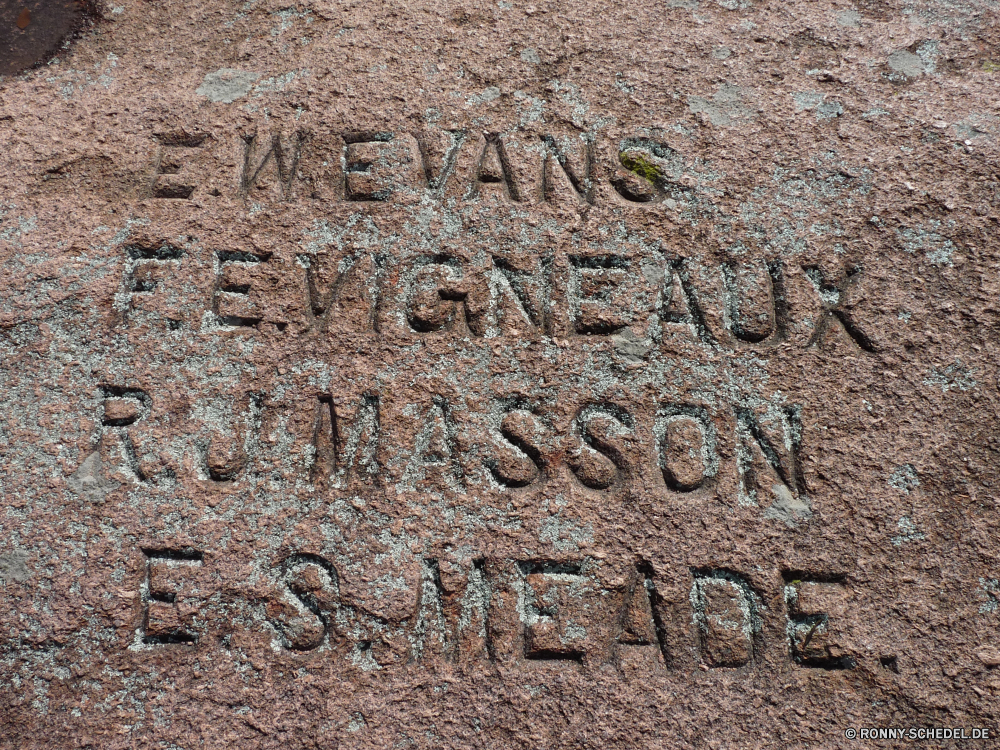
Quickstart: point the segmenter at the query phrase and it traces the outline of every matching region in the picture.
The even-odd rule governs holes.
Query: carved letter
[[[727,571],[694,571],[694,581],[690,596],[698,629],[703,663],[710,667],[740,667],[754,659],[755,641],[762,627],[758,613],[759,599],[750,586],[743,578]]]
[[[736,408],[737,467],[740,485],[740,503],[759,506],[765,496],[774,500],[765,513],[765,517],[780,519],[789,524],[812,517],[811,506],[805,494],[798,457],[802,432],[800,409],[794,406],[781,410],[770,421],[777,421],[780,432],[776,441],[767,435],[759,419],[750,409]]]
[[[144,608],[142,639],[145,644],[194,644],[197,640],[194,624],[198,609],[190,600],[199,594],[198,579],[203,560],[202,552],[191,549],[153,549],[143,548],[146,559],[146,577],[141,593]]]
[[[498,193],[505,198],[518,203],[521,199],[519,191],[513,179],[513,171],[508,158],[506,150],[501,139],[498,135],[489,135],[486,139],[469,192],[469,198],[475,198],[480,194],[485,186],[493,186]]]
[[[671,262],[667,267],[664,278],[665,283],[661,290],[661,319],[666,325],[683,326],[705,343],[713,343],[714,339],[707,328],[705,315],[700,305],[694,288],[690,280],[686,262],[682,259]]]
[[[160,147],[156,156],[152,185],[152,197],[163,199],[189,199],[197,187],[197,176],[193,170],[185,169],[185,162],[192,154],[192,150],[201,148],[208,135],[195,133],[177,132],[157,135]]]
[[[438,655],[450,661],[463,662],[485,658],[488,654],[487,618],[491,593],[485,574],[483,560],[475,560],[468,566],[430,559],[423,561],[421,589],[412,642],[412,661],[419,661],[431,655]]]
[[[632,322],[632,310],[625,283],[629,261],[616,256],[591,257],[587,256],[571,256],[570,308],[576,332],[585,335],[609,335],[621,330]]]
[[[781,266],[779,260],[764,264],[763,273],[748,264],[740,265],[726,264],[721,267],[727,294],[727,312],[731,331],[738,340],[751,343],[763,343],[769,340],[776,341],[782,337],[784,324],[784,305]]]
[[[657,645],[665,664],[669,665],[671,660],[667,648],[665,628],[659,612],[659,605],[663,601],[655,585],[652,566],[644,561],[639,563],[630,580],[625,595],[619,634],[617,642],[624,645],[638,646]]]
[[[858,327],[851,313],[843,308],[846,303],[847,292],[856,284],[862,270],[857,267],[848,269],[844,278],[835,285],[828,284],[820,268],[813,266],[803,269],[815,288],[822,301],[823,311],[809,343],[810,346],[821,346],[832,323],[838,324],[861,350],[873,354],[876,350],[873,340]]]
[[[548,288],[551,269],[551,257],[542,257],[539,272],[531,273],[518,269],[510,262],[494,255],[492,270],[490,276],[490,291],[496,306],[496,321],[494,330],[488,331],[487,335],[498,335],[503,328],[513,329],[512,333],[518,334],[521,328],[532,328],[545,329],[545,309],[548,299]]]
[[[283,148],[279,134],[273,135],[265,153],[259,160],[255,169],[252,165],[252,154],[256,150],[257,134],[244,136],[244,156],[241,177],[241,191],[245,196],[254,186],[269,163],[274,163],[282,195],[286,199],[290,197],[292,183],[296,175],[302,148],[305,141],[305,134],[298,131],[293,135],[291,146]]]
[[[306,266],[306,276],[310,313],[321,329],[325,329],[332,320],[337,320],[339,332],[353,323],[356,328],[375,330],[381,291],[380,284],[385,264],[385,256],[365,254],[357,258],[345,259],[346,268],[342,273],[332,270],[326,273],[326,264],[313,260],[312,256],[299,256],[300,262]],[[321,280],[331,276],[332,280],[325,284]]]
[[[611,181],[614,189],[621,198],[630,203],[649,203],[662,199],[668,178],[677,175],[680,170],[680,159],[676,152],[663,144],[644,138],[630,138],[621,142],[618,151],[618,161]]]
[[[447,136],[448,140],[447,146],[442,149],[441,137],[418,138],[418,146],[427,189],[433,194],[440,198],[444,193],[448,180],[454,171],[459,151],[466,140],[467,136],[466,131],[446,131],[439,136]],[[436,173],[433,168],[432,162],[436,157],[439,163]]]
[[[122,325],[126,325],[134,307],[159,312],[166,318],[168,326],[172,329],[180,328],[180,314],[172,309],[163,309],[169,302],[162,300],[153,300],[152,295],[169,274],[176,272],[179,268],[180,261],[184,254],[184,250],[168,243],[128,244],[124,249],[126,255],[122,291],[115,296],[114,307],[120,312]]]
[[[405,278],[404,283],[407,293],[407,319],[412,330],[423,333],[448,330],[461,325],[463,316],[455,315],[458,310],[463,310],[466,325],[474,335],[483,335],[481,316],[471,316],[465,303],[469,295],[469,288],[461,270],[461,262],[452,256],[438,255],[419,257]]]
[[[381,434],[380,421],[380,400],[377,394],[365,394],[357,406],[352,410],[340,399],[334,400],[328,397],[320,397],[314,439],[316,452],[312,472],[312,481],[331,481],[333,487],[345,487],[353,477],[360,475],[364,481],[370,482],[378,479],[380,468],[377,456]]]
[[[655,434],[661,472],[668,489],[679,492],[692,492],[717,474],[719,465],[714,426],[704,408],[693,406],[667,406],[659,410],[656,417]]]
[[[519,488],[531,485],[542,477],[545,467],[545,463],[535,442],[542,429],[536,416],[523,404],[513,403],[501,404],[494,418],[499,421],[497,442],[502,448],[498,455],[486,462],[497,482],[506,487]]]
[[[448,400],[436,395],[425,416],[423,427],[416,436],[413,454],[404,472],[402,484],[410,489],[416,489],[417,483],[440,478],[445,485],[456,491],[464,491],[463,476],[456,444],[456,428]]]
[[[344,136],[346,144],[344,160],[345,166],[345,199],[351,201],[387,201],[399,183],[413,186],[418,178],[419,170],[414,158],[413,150],[416,146],[412,137],[405,135],[398,137],[391,133],[352,133]]]
[[[219,251],[216,256],[216,270],[217,282],[214,302],[215,314],[220,325],[238,327],[250,327],[259,324],[263,317],[258,304],[250,298],[250,292],[254,265],[268,261],[269,255],[259,256],[248,252],[230,251]]]
[[[118,439],[105,446],[109,451],[117,448],[122,452],[118,462],[107,461],[108,465],[128,466],[125,473],[129,480],[141,483],[150,481],[159,469],[158,460],[153,451],[154,447],[133,425],[148,416],[151,410],[152,401],[149,395],[142,389],[106,385],[101,387],[104,398],[102,423],[104,434],[114,434]]]
[[[568,456],[568,463],[573,473],[582,484],[592,489],[607,490],[618,484],[626,467],[622,438],[634,429],[634,419],[625,410],[610,404],[599,405],[593,404],[582,408],[574,423],[574,431],[579,441],[577,448]]]
[[[242,425],[234,424],[226,434],[216,428],[204,449],[205,466],[209,480],[217,482],[231,481],[237,478],[246,467],[250,459],[259,452],[259,433],[261,425],[264,403],[264,393],[250,393],[247,399]]]
[[[318,648],[327,641],[331,630],[330,615],[339,604],[339,589],[337,573],[333,566],[325,558],[312,554],[294,554],[281,563],[282,582],[289,592],[294,595],[294,600],[284,597],[282,601],[271,603],[268,614],[281,633],[284,647],[291,650],[308,651]]]
[[[850,621],[851,613],[847,605],[852,592],[839,582],[801,580],[794,573],[786,573],[785,598],[788,609],[787,618],[787,628],[792,656],[795,661],[806,667],[830,669],[851,669],[857,664],[850,654],[854,650],[854,646],[841,630],[831,625],[831,617],[841,622]]]
[[[376,251],[379,243],[379,230],[370,217],[350,218],[344,226],[335,228],[325,222],[316,222],[316,229],[310,233],[317,241],[309,245],[308,252],[297,255],[298,264],[305,268],[308,311],[314,325],[323,331],[332,321],[336,321],[338,333],[370,331],[376,328],[382,291],[382,279],[386,265],[386,257]]]
[[[548,201],[555,199],[558,194],[568,192],[559,183],[567,184],[580,203],[593,203],[592,154],[592,144],[583,135],[580,139],[583,145],[582,169],[578,166],[574,168],[563,151],[552,136],[545,136],[541,139],[547,148],[543,164],[542,195],[543,200]]]
[[[590,579],[581,573],[580,565],[573,564],[529,563],[520,563],[524,589],[524,608],[521,618],[524,625],[524,656],[529,659],[558,659],[579,661],[592,646],[586,626],[591,623],[586,611],[595,592]]]

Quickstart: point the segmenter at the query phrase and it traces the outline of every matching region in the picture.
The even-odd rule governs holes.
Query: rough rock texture
[[[672,0],[634,3],[119,0],[99,8],[92,27],[37,68],[0,78],[0,455],[0,748],[555,748],[866,747],[843,730],[870,726],[1000,728],[1000,560],[997,536],[998,104],[1000,29],[995,0]]]

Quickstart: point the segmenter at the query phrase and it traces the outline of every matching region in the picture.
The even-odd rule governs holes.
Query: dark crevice
[[[200,551],[192,547],[168,548],[142,547],[141,550],[150,560],[157,559],[188,562],[202,562],[204,558],[204,554]]]
[[[189,199],[195,190],[195,186],[177,185],[162,185],[155,188],[153,194],[154,198],[171,199]],[[172,174],[169,172],[163,172],[163,174]]]

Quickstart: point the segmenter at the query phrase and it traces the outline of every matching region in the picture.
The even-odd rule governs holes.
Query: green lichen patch
[[[621,163],[626,169],[651,183],[656,184],[662,179],[662,171],[658,166],[640,154],[629,153],[625,152],[620,154],[619,158]]]

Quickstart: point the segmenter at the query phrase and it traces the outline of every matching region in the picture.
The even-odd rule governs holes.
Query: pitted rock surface
[[[861,747],[844,730],[869,727],[1000,728],[1000,571],[996,352],[1000,307],[997,81],[1000,74],[1000,8],[991,0],[673,0],[635,3],[407,2],[115,0],[100,7],[59,6],[81,18],[42,44],[38,3],[2,6],[4,50],[29,50],[0,76],[0,390],[0,748],[544,748]]]

